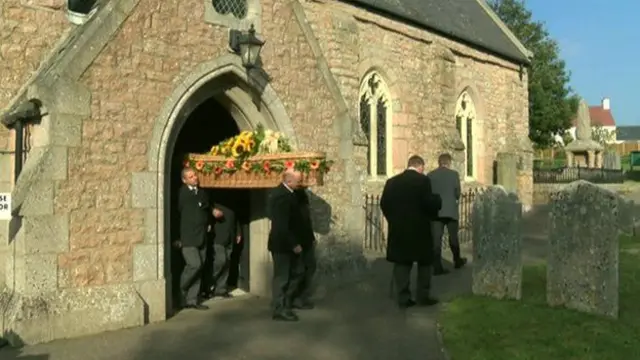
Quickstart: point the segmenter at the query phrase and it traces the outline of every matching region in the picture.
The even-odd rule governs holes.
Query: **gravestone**
[[[621,158],[619,154],[615,152],[605,152],[603,158],[603,167],[606,169],[619,170],[622,168],[621,163]]]
[[[517,193],[518,187],[517,169],[518,165],[518,155],[514,153],[507,153],[501,152],[496,155],[497,169],[497,184],[503,186],[506,191],[510,193]]]
[[[581,311],[618,318],[618,267],[619,261],[618,234],[620,198],[613,192],[585,181],[576,181],[562,190],[552,194],[550,206],[549,252],[547,266],[547,303],[552,306],[562,306]]]
[[[484,192],[478,195],[473,205],[472,224],[473,253],[472,286],[473,293],[498,298],[520,299],[522,283],[522,231],[521,227],[522,207],[515,194],[509,193],[501,186],[491,186]]]

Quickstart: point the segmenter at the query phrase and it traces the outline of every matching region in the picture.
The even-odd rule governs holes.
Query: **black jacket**
[[[386,182],[380,201],[380,207],[388,223],[387,250],[387,260],[396,263],[407,263],[418,262],[431,265],[434,255],[434,245],[430,227],[430,222],[436,217],[441,205],[440,197],[432,193],[430,181],[428,177],[413,170],[407,170],[391,178]]]
[[[178,202],[180,215],[180,240],[183,247],[200,247],[204,245],[207,238],[207,228],[210,223],[212,208],[206,190],[198,188],[197,194],[184,184],[180,189]]]
[[[305,242],[305,237],[309,235],[303,231],[305,227],[300,204],[297,195],[281,184],[270,192],[267,203],[268,213],[271,223],[271,228],[268,241],[268,250],[272,252],[281,253],[287,253],[292,252],[294,247],[301,245]]]
[[[239,232],[239,223],[235,211],[231,208],[219,203],[215,206],[223,212],[223,217],[220,219],[215,219],[214,232],[214,243],[224,246],[229,246],[233,244]]]

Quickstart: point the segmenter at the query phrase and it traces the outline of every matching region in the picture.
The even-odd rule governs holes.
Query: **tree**
[[[550,37],[543,23],[533,20],[531,11],[526,8],[524,1],[520,0],[489,0],[489,4],[499,17],[509,28],[525,47],[533,52],[533,57],[529,72],[529,137],[536,147],[545,148],[554,145],[554,134],[563,134],[566,129],[570,128],[577,111],[579,100],[568,85],[570,78],[570,74],[566,69],[565,63],[559,56],[559,47],[557,42]]]
[[[596,141],[602,145],[606,148],[610,147],[613,142],[614,142],[615,132],[607,129],[602,126],[603,125],[599,125],[592,126],[592,140]]]

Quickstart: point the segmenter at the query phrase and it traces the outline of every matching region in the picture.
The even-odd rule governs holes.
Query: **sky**
[[[566,61],[568,69],[571,73],[571,86],[575,92],[584,98],[589,105],[599,105],[604,97],[610,97],[611,110],[618,125],[640,125],[640,112],[636,110],[640,97],[634,99],[634,94],[640,79],[640,0],[610,0],[606,1],[588,0],[525,0],[526,5],[532,12],[535,20],[544,22],[551,37],[558,41],[561,49],[561,57]]]

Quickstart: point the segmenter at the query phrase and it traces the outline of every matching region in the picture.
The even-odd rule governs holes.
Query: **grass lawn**
[[[444,343],[453,360],[640,360],[640,239],[625,238],[621,239],[621,249],[620,260],[620,315],[617,321],[560,308],[548,308],[545,301],[546,271],[544,266],[526,267],[524,272],[522,301],[502,301],[476,296],[460,297],[445,305],[440,317]],[[639,253],[630,253],[637,248]]]

